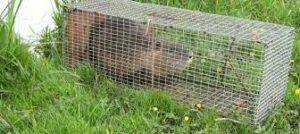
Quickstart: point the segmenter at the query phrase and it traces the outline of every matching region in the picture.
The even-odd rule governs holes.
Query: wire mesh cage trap
[[[293,40],[294,29],[287,26],[207,13],[158,5],[134,2],[127,0],[91,0],[67,5],[64,9],[64,42],[63,51],[64,61],[67,66],[73,66],[79,63],[86,63],[105,72],[109,78],[119,82],[136,86],[161,88],[176,99],[190,103],[203,103],[206,107],[220,111],[224,114],[230,114],[234,108],[253,123],[260,123],[282,99],[287,85],[290,59]]]

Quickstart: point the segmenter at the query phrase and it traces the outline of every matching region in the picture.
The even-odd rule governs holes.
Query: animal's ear
[[[157,41],[155,45],[156,50],[157,49],[160,49],[162,46],[160,41]]]

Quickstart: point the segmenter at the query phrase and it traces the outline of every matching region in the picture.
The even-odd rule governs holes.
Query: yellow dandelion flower
[[[202,104],[200,103],[199,103],[195,105],[198,110],[200,110],[202,108]]]
[[[190,117],[186,115],[185,117],[184,115],[184,121],[189,121],[190,119]]]
[[[157,112],[158,110],[158,108],[157,107],[153,107],[152,110],[153,112]]]
[[[205,63],[207,61],[205,59],[201,59],[201,63]]]
[[[254,52],[250,52],[249,55],[250,57],[254,57],[255,55],[255,53]]]
[[[295,90],[295,94],[296,96],[300,96],[300,88],[299,88]]]
[[[219,73],[223,71],[224,70],[220,67],[217,67],[216,71]]]
[[[290,60],[290,64],[294,64],[296,62],[294,60]]]

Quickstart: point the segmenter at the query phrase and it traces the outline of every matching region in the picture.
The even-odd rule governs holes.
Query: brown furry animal
[[[143,24],[126,19],[115,17],[107,17],[106,21],[95,21],[90,31],[89,40],[89,44],[86,50],[86,55],[88,56],[89,62],[96,67],[102,69],[110,76],[116,80],[129,83],[138,84],[168,84],[172,82],[172,78],[177,74],[181,72],[191,64],[193,56],[192,51],[185,49],[182,45],[166,40],[158,38],[153,29],[151,29]]]

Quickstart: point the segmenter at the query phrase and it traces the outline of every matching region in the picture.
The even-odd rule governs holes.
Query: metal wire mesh
[[[143,4],[126,0],[90,0],[65,6],[64,23],[64,38],[65,44],[63,49],[66,65],[71,66],[81,63],[87,63],[104,72],[114,81],[136,86],[160,88],[169,93],[179,100],[191,103],[203,103],[209,108],[216,109],[224,114],[230,114],[234,110],[241,112],[244,117],[255,123],[261,122],[267,115],[270,108],[275,106],[282,100],[287,83],[294,29],[290,27],[274,24],[226,16],[205,13],[151,4]]]

